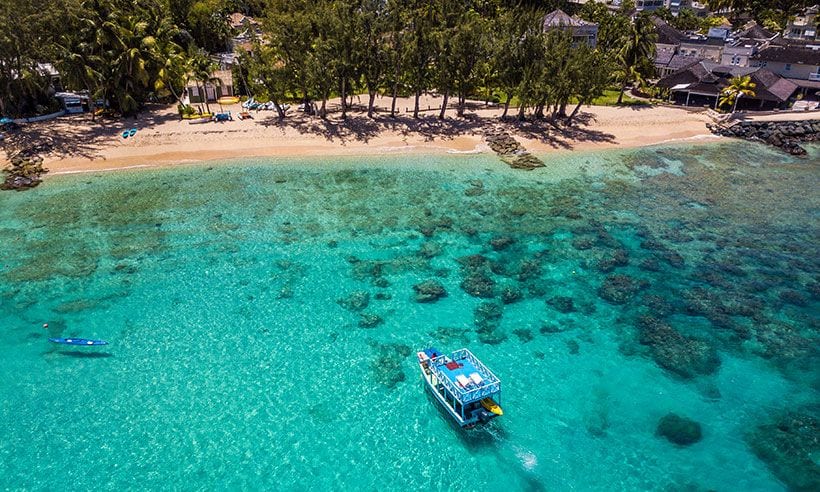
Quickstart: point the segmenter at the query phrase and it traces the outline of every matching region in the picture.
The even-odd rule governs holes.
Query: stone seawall
[[[712,133],[722,136],[740,138],[753,141],[762,141],[779,148],[793,155],[805,155],[806,151],[800,144],[805,142],[820,141],[820,119],[800,121],[744,121],[730,126],[718,124],[706,124]]]

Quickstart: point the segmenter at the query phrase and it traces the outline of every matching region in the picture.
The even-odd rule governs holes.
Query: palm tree
[[[218,67],[216,63],[203,51],[198,51],[189,55],[189,66],[193,77],[197,84],[197,91],[202,93],[206,108],[206,112],[210,113],[207,95],[205,91],[207,84],[221,84],[221,80],[212,76],[212,74]],[[201,82],[203,86],[201,92],[199,85]]]
[[[736,112],[737,103],[741,96],[754,97],[756,94],[754,90],[756,84],[750,80],[752,78],[748,75],[744,76],[737,76],[729,80],[730,84],[721,91],[721,97],[719,101],[719,106],[732,105],[732,113]]]
[[[620,80],[621,86],[617,104],[621,104],[625,90],[628,84],[632,82],[639,84],[643,82],[642,75],[647,67],[651,67],[652,61],[655,55],[655,43],[657,36],[654,26],[649,16],[639,15],[630,26],[623,38],[623,45],[617,56],[619,68],[616,72],[616,80]]]

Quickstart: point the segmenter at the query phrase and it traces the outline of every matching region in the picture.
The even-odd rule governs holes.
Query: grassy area
[[[613,89],[606,89],[603,94],[604,95],[592,101],[591,105],[598,106],[617,106],[616,102],[617,102],[620,90],[612,88]],[[628,92],[626,92],[623,97],[621,106],[642,105],[649,104],[647,101],[636,99],[630,96]],[[492,93],[500,99],[499,105],[503,106],[503,102],[506,98],[506,94],[499,90],[497,90]],[[515,113],[512,108],[517,108],[519,101],[518,96],[513,96],[510,106],[511,108],[511,113]],[[577,104],[577,100],[573,98],[570,102],[570,106]]]
[[[615,106],[618,99],[619,93],[621,91],[614,89],[607,89],[602,96],[592,101],[592,105],[609,106]],[[640,105],[647,104],[645,101],[639,100],[632,97],[626,92],[623,97],[621,105]]]

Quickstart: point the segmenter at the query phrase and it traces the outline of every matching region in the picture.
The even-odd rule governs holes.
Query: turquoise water
[[[761,145],[733,143],[549,156],[545,170],[513,172],[492,156],[402,156],[313,160],[261,160],[128,172],[53,176],[33,192],[0,194],[0,400],[0,489],[159,489],[388,490],[397,488],[547,490],[779,490],[811,484],[820,459],[820,448],[764,461],[752,446],[754,430],[793,410],[809,420],[818,418],[818,298],[820,294],[818,148],[806,159],[794,159]],[[454,428],[423,392],[414,352],[431,343],[448,351],[468,345],[502,380],[505,415],[485,428],[465,432]],[[702,425],[702,441],[678,447],[655,434],[659,419],[671,411]],[[49,335],[108,339],[108,347],[76,350],[47,343]],[[448,295],[434,303],[416,303],[413,285],[432,279],[442,283]]]

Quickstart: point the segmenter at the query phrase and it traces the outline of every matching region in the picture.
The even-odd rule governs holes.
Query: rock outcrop
[[[0,189],[7,190],[23,190],[37,186],[42,181],[41,176],[49,171],[42,166],[43,160],[41,156],[23,153],[11,157],[10,161],[10,165],[5,168],[6,175],[4,181],[0,185]]]
[[[487,134],[485,138],[490,148],[505,162],[512,168],[517,169],[530,170],[541,167],[545,167],[545,164],[539,159],[531,154],[516,140],[508,133],[502,130],[496,130]]]

